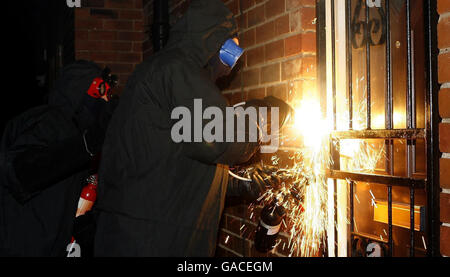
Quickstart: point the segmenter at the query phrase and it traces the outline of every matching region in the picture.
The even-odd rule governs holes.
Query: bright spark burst
[[[281,186],[268,189],[256,202],[263,205],[276,201],[286,209],[286,217],[283,223],[286,232],[289,236],[288,242],[282,244],[282,251],[287,247],[289,251],[289,256],[295,255],[304,257],[315,256],[326,241],[327,219],[327,201],[328,201],[326,172],[330,169],[332,162],[330,155],[330,136],[332,128],[331,120],[322,116],[319,102],[311,100],[301,102],[295,109],[295,120],[288,133],[295,137],[283,137],[284,142],[299,139],[303,142],[303,147],[293,153],[289,152],[289,159],[293,164],[288,167],[279,167],[281,157],[275,155],[271,157],[272,165],[278,166],[278,170],[272,174],[281,181]],[[361,140],[349,144],[341,149],[341,157],[348,160],[348,170],[369,172],[374,170],[378,161],[384,152],[376,149],[376,147]],[[243,173],[248,174],[253,168],[247,168]],[[252,211],[250,219],[254,216]],[[281,247],[280,242],[276,245]]]
[[[294,135],[302,137],[304,147],[289,156],[293,166],[286,168],[279,168],[275,174],[281,181],[281,187],[269,189],[259,200],[262,205],[269,203],[275,200],[286,209],[286,219],[283,224],[289,235],[289,239],[287,245],[291,256],[315,256],[325,240],[327,219],[327,187],[326,172],[331,163],[329,147],[329,136],[331,128],[328,120],[321,118],[319,103],[312,101],[303,101],[296,110],[295,121],[291,128],[294,128]],[[274,155],[271,159],[273,165],[278,165],[280,158]],[[283,249],[287,246],[283,245]]]
[[[302,101],[298,108],[295,109],[295,120],[293,126],[294,129],[302,135],[305,147],[309,149],[308,151],[320,152],[323,147],[324,142],[330,133],[331,129],[331,121],[323,118],[321,114],[320,104],[318,102],[311,100]]]

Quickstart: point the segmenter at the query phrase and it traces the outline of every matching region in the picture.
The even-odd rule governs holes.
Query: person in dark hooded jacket
[[[96,64],[86,61],[78,61],[63,69],[53,91],[50,95],[48,105],[36,107],[22,114],[9,122],[6,128],[1,142],[0,157],[0,256],[67,256],[66,248],[71,239],[76,211],[80,194],[94,155],[100,151],[107,125],[113,109],[115,101],[107,102],[103,99],[88,95],[88,90],[101,89],[94,84],[94,78],[102,78],[102,69]]]
[[[238,30],[233,15],[220,0],[193,0],[184,16],[172,27],[168,43],[165,48],[136,67],[121,97],[121,101],[110,123],[102,153],[103,157],[99,172],[99,190],[97,206],[99,212],[95,242],[95,256],[214,256],[217,233],[227,191],[229,166],[247,161],[259,148],[259,143],[225,143],[215,142],[175,143],[171,137],[171,129],[174,123],[171,119],[173,109],[181,106],[189,109],[194,115],[194,99],[202,99],[203,108],[218,107],[225,113],[227,102],[214,82],[217,78],[229,73],[231,69],[219,61],[219,51],[226,42],[236,37]],[[261,106],[273,107],[286,106],[284,102],[273,97],[258,101]],[[240,186],[232,186],[237,191],[259,191],[264,190],[251,182]]]

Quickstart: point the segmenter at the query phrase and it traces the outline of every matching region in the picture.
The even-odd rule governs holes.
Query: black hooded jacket
[[[85,148],[80,129],[76,122],[87,116],[83,107],[83,97],[95,77],[101,76],[101,69],[93,63],[85,61],[78,61],[64,69],[49,99],[49,104],[34,108],[22,114],[8,123],[1,142],[0,159],[0,256],[63,256],[72,234],[73,222],[81,189],[88,172],[90,157]]]
[[[103,157],[99,173],[99,191],[97,207],[101,210],[96,232],[96,256],[210,256],[214,255],[219,224],[224,205],[229,165],[248,160],[257,149],[257,143],[174,143],[171,137],[171,129],[174,123],[171,119],[173,109],[180,106],[188,108],[194,114],[194,99],[202,99],[203,108],[219,107],[224,113],[228,103],[211,78],[207,66],[209,60],[216,55],[225,41],[237,33],[237,26],[232,14],[220,0],[193,0],[186,13],[171,30],[168,44],[165,48],[139,65],[129,80],[118,107],[110,123],[102,153]]]

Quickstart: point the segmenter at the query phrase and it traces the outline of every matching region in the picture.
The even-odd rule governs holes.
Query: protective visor
[[[106,93],[107,98],[110,99],[112,94],[112,87],[105,81],[102,78],[96,77],[91,84],[90,88],[89,88],[87,93],[92,97],[95,98],[102,98]]]
[[[238,60],[242,55],[244,51],[233,39],[228,39],[224,44],[220,50],[219,56],[220,56],[221,61],[232,69],[236,64]]]

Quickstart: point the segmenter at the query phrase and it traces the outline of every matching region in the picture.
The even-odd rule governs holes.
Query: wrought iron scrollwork
[[[364,0],[359,0],[354,10],[353,15],[351,26],[352,33],[351,35],[353,48],[357,49],[362,48],[368,43],[372,46],[383,45],[386,41],[387,28],[386,19],[386,15],[382,5],[379,7],[375,7],[378,12],[379,18],[373,18],[367,21],[367,19],[363,21],[359,19],[362,11],[363,4]],[[365,9],[369,8],[366,1]]]

